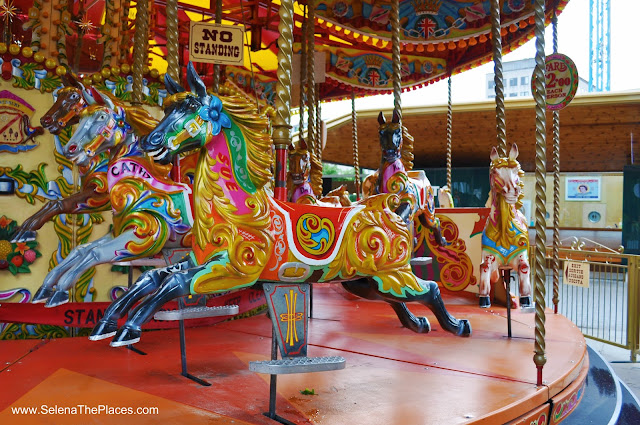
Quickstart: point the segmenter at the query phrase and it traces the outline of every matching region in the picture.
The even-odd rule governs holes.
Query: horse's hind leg
[[[392,307],[401,323],[405,327],[417,333],[428,333],[430,330],[430,323],[426,317],[419,317],[410,312],[405,303],[400,302],[383,297],[379,293],[376,288],[377,284],[364,279],[356,281],[343,282],[343,287],[349,292],[364,299],[375,300],[382,300],[386,302]]]
[[[160,286],[164,279],[173,273],[187,269],[191,264],[186,260],[172,265],[147,271],[140,276],[132,287],[111,303],[105,311],[103,318],[99,320],[89,336],[90,340],[95,341],[100,340],[114,336],[117,330],[117,323],[119,319],[123,317],[136,302],[145,296],[157,290]]]
[[[201,266],[172,274],[165,278],[160,287],[157,291],[139,304],[132,312],[125,325],[117,332],[110,345],[115,347],[133,344],[140,340],[141,332],[141,326],[151,320],[154,314],[167,302],[176,298],[190,294],[190,285],[192,277],[204,268]]]

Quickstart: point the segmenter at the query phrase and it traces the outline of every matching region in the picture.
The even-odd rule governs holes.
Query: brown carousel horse
[[[439,221],[435,214],[435,204],[433,188],[423,171],[413,171],[413,137],[408,133],[407,128],[399,125],[399,116],[394,109],[392,121],[387,123],[382,112],[378,115],[380,144],[382,153],[380,167],[363,181],[363,196],[368,197],[376,194],[387,193],[394,193],[400,197],[400,204],[395,212],[409,225],[414,219],[418,219],[423,228],[432,231],[437,244],[443,246],[447,244],[446,240],[442,237]]]
[[[314,173],[315,164],[312,160],[306,144],[304,140],[300,140],[297,146],[290,145],[288,152],[289,166],[289,170],[287,176],[287,186],[291,202],[305,204],[310,204],[324,206],[349,206],[352,204],[345,184],[327,193],[327,195],[318,199],[311,185],[311,174]]]

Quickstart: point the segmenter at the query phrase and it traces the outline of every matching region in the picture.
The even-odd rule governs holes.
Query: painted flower
[[[10,219],[5,216],[1,216],[3,217],[0,217],[0,227],[4,228],[9,226],[9,224],[11,224],[13,220]]]
[[[28,249],[23,255],[25,260],[29,263],[33,263],[37,257],[37,255],[35,251],[31,249]]]
[[[17,242],[16,245],[15,252],[19,252],[20,254],[24,255],[25,251],[29,250],[29,246],[26,243],[22,242]]]
[[[200,111],[200,116],[203,120],[208,121],[212,124],[212,135],[216,135],[220,133],[222,127],[227,128],[231,128],[231,121],[226,113],[222,112],[222,102],[216,97],[212,95],[210,105],[202,107]]]

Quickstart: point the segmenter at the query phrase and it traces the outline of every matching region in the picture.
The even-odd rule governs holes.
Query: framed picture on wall
[[[566,183],[565,188],[565,200],[570,201],[600,201],[601,197],[601,178],[596,176],[567,176],[565,180]]]

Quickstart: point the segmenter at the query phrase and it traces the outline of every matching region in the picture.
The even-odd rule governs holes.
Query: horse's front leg
[[[479,296],[479,306],[483,308],[487,308],[491,306],[490,293],[492,283],[498,280],[498,276],[492,276],[497,273],[498,267],[495,255],[483,251],[482,258],[482,262],[480,266]]]
[[[530,277],[530,266],[528,260],[528,254],[525,252],[518,255],[514,261],[518,274],[519,281],[520,303],[521,308],[531,307],[532,303]]]
[[[165,278],[161,284],[159,289],[140,303],[131,313],[126,323],[117,333],[114,337],[110,345],[115,347],[133,344],[140,340],[141,332],[141,326],[150,321],[155,313],[160,310],[164,304],[176,298],[192,294],[190,288],[192,278],[199,272],[205,268],[204,265],[171,274]]]
[[[99,240],[100,243],[91,244],[84,252],[81,258],[76,259],[64,274],[60,278],[56,286],[56,290],[46,303],[44,307],[54,307],[68,302],[68,291],[77,281],[79,277],[89,269],[97,265],[111,262],[123,254],[123,252],[127,252],[126,248],[128,243],[138,239],[135,235],[134,230],[129,230],[114,238],[110,235]]]
[[[423,210],[417,214],[421,225],[425,228],[429,229],[433,234],[437,245],[443,247],[448,245],[447,240],[442,236],[442,232],[439,219],[433,217],[425,211]]]
[[[145,296],[150,294],[156,291],[164,280],[172,274],[181,271],[183,271],[193,266],[190,259],[188,258],[184,260],[166,267],[149,270],[143,273],[137,280],[134,285],[109,305],[104,314],[92,331],[89,339],[93,341],[100,340],[114,336],[117,330],[117,323],[119,319],[125,316],[133,305]]]
[[[76,263],[86,257],[93,248],[101,245],[113,239],[112,233],[108,234],[95,241],[81,245],[72,250],[67,256],[47,274],[42,284],[35,294],[31,302],[34,303],[40,303],[45,302],[51,298],[54,294],[53,288],[59,283],[60,278],[66,274]],[[59,304],[65,303],[65,300]],[[61,294],[59,297],[64,298]]]

